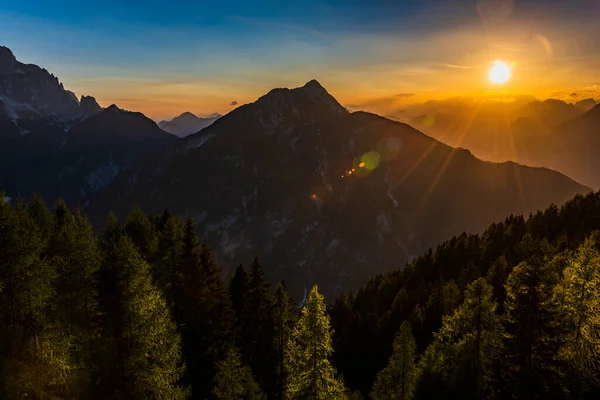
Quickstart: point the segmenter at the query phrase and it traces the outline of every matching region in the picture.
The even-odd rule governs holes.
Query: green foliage
[[[184,369],[181,363],[181,340],[161,292],[152,283],[149,266],[143,259],[130,239],[122,236],[114,250],[111,261],[119,268],[114,269],[117,275],[116,285],[120,302],[119,313],[113,316],[116,330],[120,333],[115,337],[119,363],[118,367],[122,369],[122,385],[119,389],[125,398],[146,399],[183,399],[187,397],[187,391],[177,385]]]
[[[305,305],[297,322],[288,345],[286,364],[289,378],[285,396],[286,400],[298,398],[319,400],[332,399],[346,399],[344,384],[337,379],[335,370],[331,364],[330,359],[333,350],[332,346],[330,322],[326,310],[323,297],[315,286],[311,290]]]
[[[560,283],[557,288],[558,296],[563,309],[566,322],[570,328],[562,353],[579,374],[593,384],[600,385],[600,255],[595,247],[599,236],[597,232],[584,242],[573,256],[569,258]]]
[[[133,242],[139,250],[141,255],[146,259],[149,260],[157,248],[157,233],[155,227],[147,216],[137,207],[133,211],[125,220],[124,229],[126,234]]]
[[[408,400],[412,399],[416,385],[418,376],[418,370],[416,364],[416,344],[411,331],[411,327],[408,322],[404,322],[401,326],[394,340],[392,357],[391,355],[388,364],[378,375],[371,393],[371,398],[375,400],[385,400],[389,399]]]
[[[454,397],[479,399],[490,397],[493,390],[493,375],[494,362],[501,350],[502,330],[501,319],[496,313],[497,306],[492,297],[492,288],[483,278],[479,278],[467,287],[464,301],[454,313],[443,317],[442,327],[435,335],[434,341],[427,350],[422,364],[423,374],[434,375],[438,376],[445,392]],[[425,386],[429,380],[423,379]]]
[[[552,284],[555,278],[543,264],[534,266],[524,262],[514,268],[509,276],[506,284],[505,321],[505,329],[502,370],[507,384],[501,388],[515,398],[543,398],[560,395],[566,390],[564,383],[565,366],[559,357],[559,352],[564,343],[566,325],[562,319],[558,303],[555,298]]]
[[[223,400],[236,400],[240,399],[255,400],[266,400],[266,396],[262,392],[259,386],[255,381],[250,368],[243,365],[238,351],[233,347],[226,353],[226,358],[218,363],[217,370],[214,380],[213,393],[216,399]]]

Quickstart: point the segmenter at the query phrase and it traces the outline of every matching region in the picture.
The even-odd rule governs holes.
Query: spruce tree
[[[158,289],[153,285],[149,266],[140,255],[136,247],[129,238],[123,236],[113,248],[110,255],[112,270],[116,277],[115,283],[118,300],[118,313],[109,316],[112,320],[116,352],[116,368],[119,372],[115,392],[110,397],[138,399],[185,399],[188,393],[178,383],[183,371],[180,337],[164,299]]]
[[[409,322],[405,321],[402,324],[394,340],[392,357],[391,355],[387,365],[378,375],[371,393],[371,398],[375,400],[385,400],[389,399],[408,400],[412,399],[418,376],[418,370],[416,364],[416,345]]]
[[[235,313],[238,324],[241,324],[244,308],[244,303],[247,297],[248,287],[248,276],[242,264],[236,270],[229,284],[229,294],[232,306]]]
[[[435,366],[440,370],[446,381],[448,389],[453,397],[458,396],[462,398],[482,398],[489,397],[492,391],[493,363],[500,350],[502,335],[500,317],[495,313],[497,306],[492,297],[493,289],[483,278],[479,278],[467,287],[463,304],[451,315],[444,317],[442,327],[435,337],[439,344],[437,348],[441,353],[441,365]]]
[[[237,349],[231,347],[228,351],[224,360],[220,361],[217,366],[212,393],[217,400],[237,400],[241,399],[252,400],[266,400],[266,396],[262,392],[259,386],[255,381],[250,368],[242,364],[241,357]]]
[[[242,360],[250,366],[261,387],[271,389],[272,383],[269,379],[272,375],[273,367],[273,328],[272,307],[269,295],[269,286],[264,277],[264,268],[256,257],[250,267],[247,295],[244,300],[242,320],[242,328],[240,340],[242,344]]]
[[[72,371],[69,351],[71,340],[55,321],[54,312],[56,271],[52,265],[45,260],[47,241],[44,232],[48,229],[46,217],[39,226],[40,219],[20,202],[13,205],[0,201],[0,280],[2,287],[0,294],[0,364],[2,368],[0,382],[0,392],[9,398],[52,398],[73,395],[67,388],[77,380]],[[41,214],[46,213],[39,204],[35,206]]]
[[[179,307],[176,303],[181,290],[181,284],[180,267],[183,260],[183,221],[178,217],[169,217],[164,223],[163,228],[159,235],[158,248],[156,259],[152,264],[154,277],[155,281],[163,292],[171,310],[175,310]]]
[[[206,246],[198,246],[194,251],[193,257],[182,262],[182,277],[184,297],[182,308],[184,351],[186,358],[186,382],[192,383],[193,397],[203,399],[210,395],[211,389],[211,383],[215,373],[215,361],[224,359],[228,350],[234,341],[234,324],[235,318],[221,275],[221,270],[213,259],[211,251]]]
[[[286,367],[288,375],[288,382],[285,395],[285,399],[293,399],[297,398],[319,400],[332,399],[330,400],[346,399],[345,389],[343,383],[337,379],[335,370],[331,364],[330,358],[333,351],[332,344],[330,322],[327,314],[323,296],[319,292],[315,285],[311,290],[305,305],[297,322],[288,345],[286,357]]]
[[[139,249],[140,253],[146,260],[151,261],[152,256],[156,250],[157,246],[157,232],[150,220],[139,207],[136,207],[130,215],[125,219],[124,230],[127,235]]]
[[[196,227],[193,221],[189,218],[187,218],[183,229],[183,257],[188,257],[192,256],[194,248],[198,245],[198,238],[196,232]]]
[[[560,317],[561,313],[555,298],[552,283],[555,278],[549,274],[544,264],[534,266],[523,262],[513,269],[507,280],[504,323],[505,333],[503,340],[503,361],[502,370],[506,384],[502,384],[502,390],[510,396],[519,399],[532,399],[565,396],[564,380],[565,366],[558,354],[564,341],[566,326]]]
[[[287,293],[284,284],[280,283],[275,288],[272,301],[273,305],[274,331],[274,350],[275,360],[274,364],[275,370],[273,397],[277,399],[283,399],[286,389],[288,377],[286,373],[285,364],[287,344],[290,339],[295,319],[295,315],[292,308],[292,302]]]

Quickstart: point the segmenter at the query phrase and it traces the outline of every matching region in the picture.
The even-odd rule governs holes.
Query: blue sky
[[[569,90],[592,91],[599,80],[595,74],[600,48],[600,0],[541,1],[525,0],[377,0],[366,1],[344,0],[283,2],[262,0],[250,1],[62,1],[0,0],[0,44],[10,47],[20,61],[35,63],[49,69],[77,94],[95,95],[103,106],[115,103],[125,108],[139,110],[158,120],[187,110],[201,114],[227,111],[233,100],[242,103],[252,101],[272,87],[300,85],[314,77],[344,104],[375,104],[391,99],[393,103],[421,100],[435,96],[472,95],[486,90],[485,70],[493,59],[506,59],[523,68],[521,75],[516,68],[513,86],[504,89],[542,95]]]

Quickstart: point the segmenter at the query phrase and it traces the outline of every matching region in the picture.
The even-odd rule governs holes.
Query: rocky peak
[[[12,73],[16,68],[18,63],[14,55],[10,49],[4,46],[0,46],[0,75]]]
[[[95,98],[91,96],[81,96],[80,105],[81,112],[81,116],[83,119],[93,115],[97,114],[102,111],[101,107],[97,102]]]
[[[10,49],[0,46],[0,96],[6,100],[6,104],[11,104],[11,113],[17,118],[30,118],[34,116],[56,118],[65,121],[75,118],[80,114],[79,102],[73,93],[64,89],[58,78],[39,66],[31,64],[26,65],[18,62]]]

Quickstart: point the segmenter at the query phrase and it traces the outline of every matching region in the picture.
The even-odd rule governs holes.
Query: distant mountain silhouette
[[[431,102],[425,113],[413,118],[409,122],[412,126],[445,143],[455,147],[462,147],[467,148],[480,158],[491,161],[519,161],[519,152],[520,142],[533,137],[543,138],[559,125],[585,112],[580,108],[560,100],[549,99],[544,101],[514,102],[496,102],[492,101],[470,102]]]
[[[162,121],[158,123],[158,126],[165,131],[178,136],[182,138],[194,133],[196,133],[215,122],[222,115],[216,113],[207,118],[201,118],[189,112],[185,112],[169,121]]]
[[[542,139],[534,138],[522,144],[520,150],[520,159],[532,165],[544,165],[562,172],[576,180],[590,186],[595,189],[600,188],[600,158],[597,151],[600,147],[600,105],[597,105],[587,112],[558,126],[548,135]]]
[[[0,174],[0,190],[6,190],[9,197],[28,196],[36,190],[53,203],[59,196],[73,203],[85,203],[89,195],[105,185],[140,156],[179,140],[174,136],[163,131],[152,121],[139,113],[126,112],[113,105],[103,111],[93,97],[83,96],[79,102],[74,94],[64,89],[55,76],[35,65],[19,63],[8,48],[0,46],[0,171],[11,171]]]
[[[596,100],[592,98],[589,98],[576,102],[575,105],[585,111],[589,111],[592,108],[597,104]]]
[[[374,273],[396,268],[451,235],[465,231],[481,232],[490,222],[503,219],[511,213],[529,213],[553,203],[560,204],[574,195],[589,189],[556,172],[541,168],[531,168],[511,163],[495,164],[478,160],[468,150],[454,149],[431,138],[407,125],[364,112],[349,113],[315,80],[295,89],[274,89],[254,102],[237,108],[197,134],[192,135],[167,150],[140,161],[97,194],[87,209],[95,221],[104,221],[110,208],[123,218],[137,204],[150,213],[160,213],[163,209],[192,218],[199,226],[203,241],[212,246],[218,259],[226,269],[250,262],[256,254],[266,266],[268,277],[274,280],[284,277],[290,289],[297,295],[315,282],[329,295],[356,288]]]

